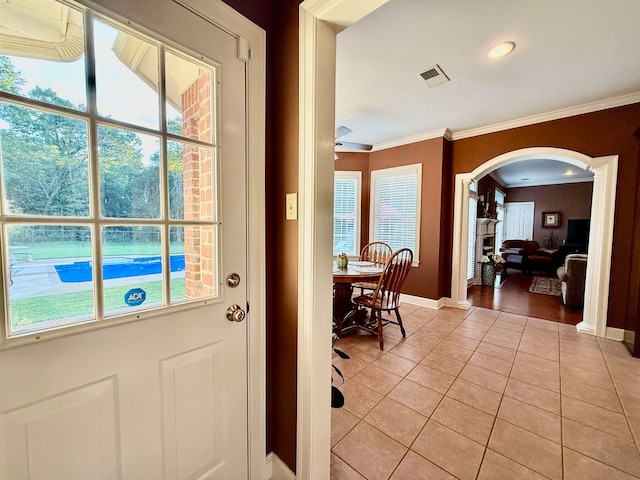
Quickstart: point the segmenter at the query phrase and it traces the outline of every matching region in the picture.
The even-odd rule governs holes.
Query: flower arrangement
[[[494,266],[505,263],[505,260],[499,255],[497,255],[490,253],[482,256],[479,262],[479,263],[484,264],[490,264]]]

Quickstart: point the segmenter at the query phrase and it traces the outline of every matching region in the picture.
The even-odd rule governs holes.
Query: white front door
[[[14,346],[9,339],[0,350],[0,480],[44,479],[48,480],[141,479],[247,479],[247,321],[229,321],[224,313],[231,304],[247,308],[245,142],[245,64],[237,58],[237,39],[175,3],[167,1],[154,3],[105,0],[99,2],[127,18],[189,49],[191,55],[214,61],[220,85],[220,100],[215,109],[219,124],[219,168],[212,173],[220,177],[212,194],[220,216],[220,254],[216,271],[218,292],[209,302],[131,321],[69,334],[55,334]],[[237,272],[241,281],[235,289],[227,285],[226,276]]]
[[[504,240],[518,239],[523,240],[532,240],[533,236],[534,210],[534,202],[509,202],[505,203],[504,226]]]

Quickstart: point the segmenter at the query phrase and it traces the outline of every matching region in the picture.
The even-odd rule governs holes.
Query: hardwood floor
[[[557,296],[529,293],[528,290],[533,280],[534,275],[524,274],[514,270],[509,270],[506,280],[497,288],[486,286],[473,286],[468,289],[468,300],[472,305],[504,312],[529,316],[574,325],[582,321],[582,309],[566,308],[562,302],[562,298]],[[544,276],[544,274],[536,273],[535,275]]]

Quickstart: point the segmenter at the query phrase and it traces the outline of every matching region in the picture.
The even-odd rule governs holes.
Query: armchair
[[[557,269],[558,278],[562,281],[561,289],[562,293],[563,303],[568,306],[578,307],[582,307],[584,302],[584,296],[587,260],[588,256],[585,254],[570,254],[565,257],[564,265]]]
[[[524,273],[530,273],[533,271],[543,271],[552,272],[556,265],[557,250],[553,249],[543,249],[536,241],[516,240],[505,240],[500,251],[502,256],[505,260],[505,268],[513,268],[521,270]]]

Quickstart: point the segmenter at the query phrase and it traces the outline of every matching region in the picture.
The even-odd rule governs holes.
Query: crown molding
[[[635,93],[573,107],[558,110],[542,114],[535,115],[482,127],[460,131],[452,133],[452,140],[458,140],[472,137],[530,125],[583,114],[631,104],[640,102],[640,92]]]
[[[577,178],[571,179],[571,177],[563,177],[562,179],[556,180],[551,180],[539,182],[523,182],[515,184],[508,184],[504,187],[510,189],[515,188],[519,188],[540,186],[553,185],[567,184],[578,183],[589,183],[594,181],[593,178]]]
[[[385,142],[379,143],[374,145],[371,151],[378,151],[423,141],[438,138],[444,138],[451,141],[451,131],[447,128],[437,130],[405,137]]]
[[[378,151],[436,138],[444,138],[453,141],[535,124],[578,115],[636,103],[640,103],[640,92],[626,95],[554,111],[476,128],[454,132],[447,128],[432,131],[396,139],[374,145],[371,152]]]

